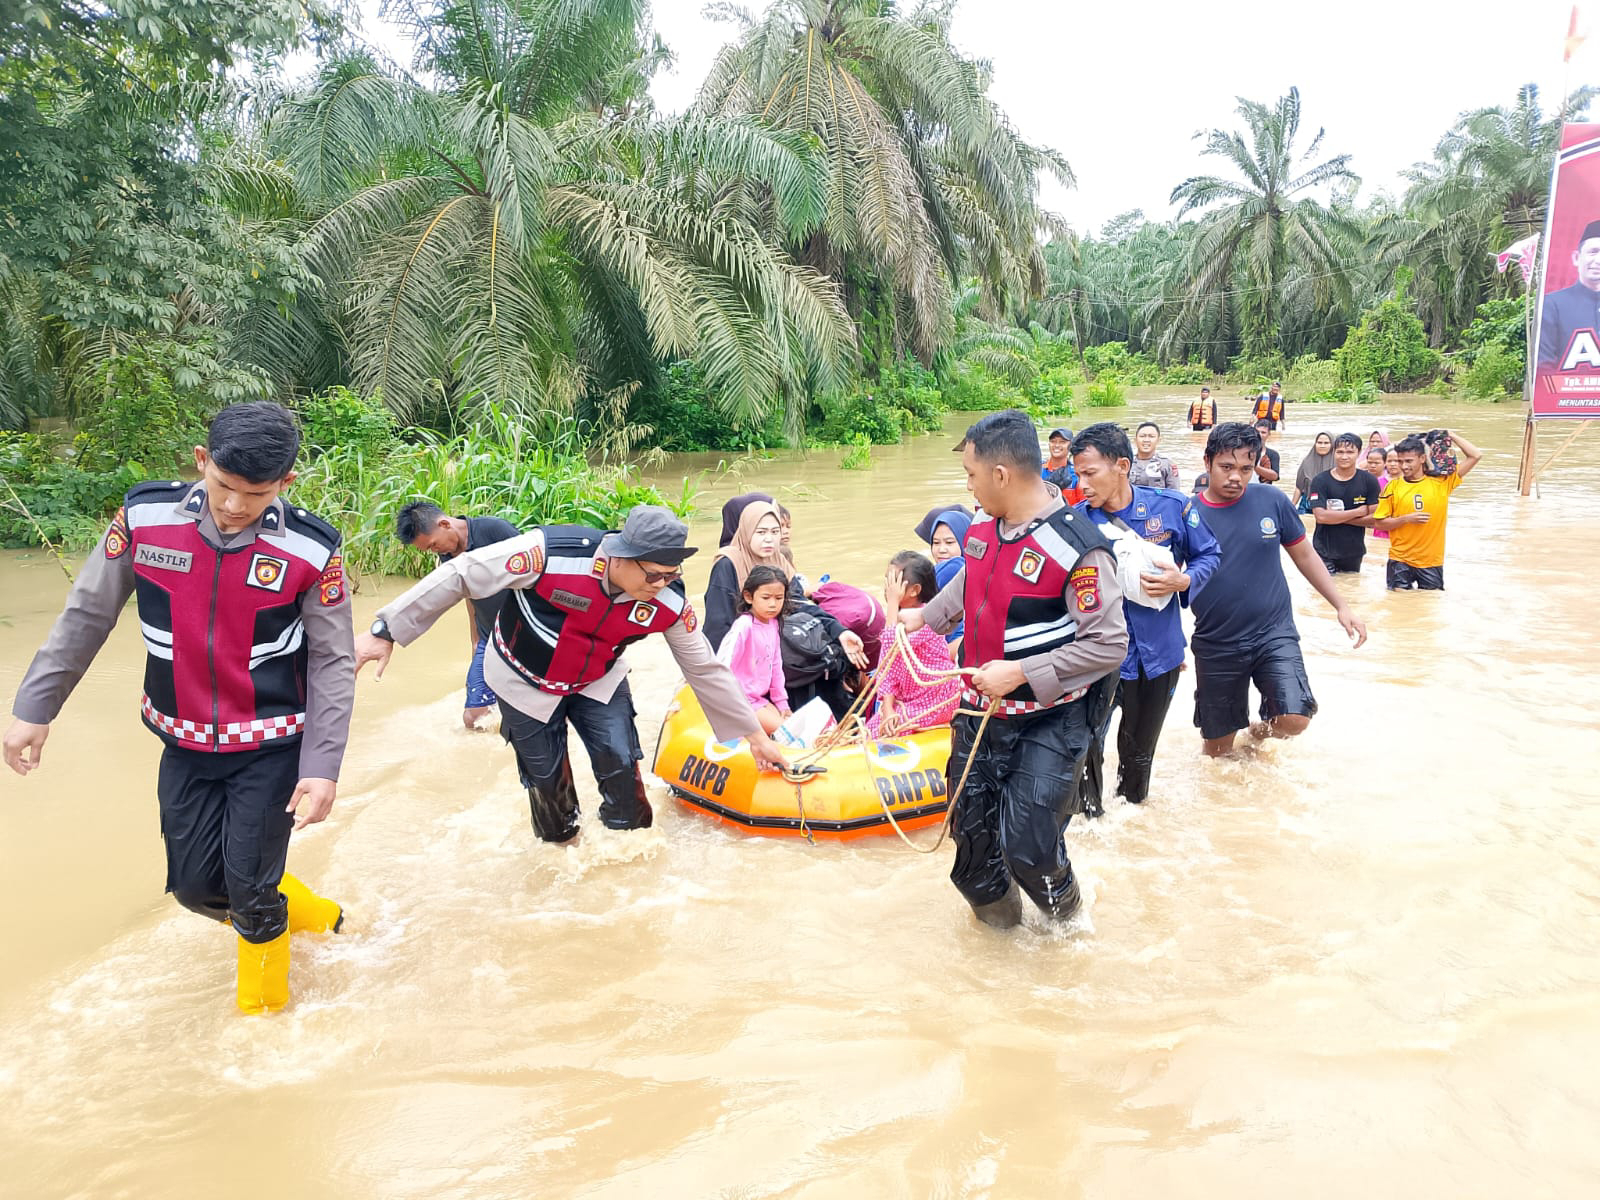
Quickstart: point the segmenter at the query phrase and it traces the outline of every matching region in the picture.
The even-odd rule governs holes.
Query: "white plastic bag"
[[[833,712],[821,697],[815,697],[789,716],[772,735],[779,744],[799,748],[810,748],[823,733],[836,724]]]
[[[1140,537],[1130,529],[1124,529],[1112,523],[1099,527],[1111,542],[1117,560],[1118,576],[1125,598],[1142,606],[1159,610],[1165,608],[1173,599],[1174,593],[1169,592],[1154,598],[1145,592],[1141,574],[1161,574],[1166,568],[1176,566],[1176,560],[1168,548]]]

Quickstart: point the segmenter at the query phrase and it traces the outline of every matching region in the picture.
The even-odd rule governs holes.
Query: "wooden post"
[[[1542,465],[1532,471],[1529,482],[1533,482],[1557,460],[1577,439],[1591,422],[1587,419],[1576,422],[1576,426],[1565,440],[1556,449]]]
[[[1525,427],[1518,478],[1518,489],[1521,496],[1526,497],[1530,495],[1534,478],[1533,462],[1536,451],[1536,424],[1530,412],[1525,422]]]

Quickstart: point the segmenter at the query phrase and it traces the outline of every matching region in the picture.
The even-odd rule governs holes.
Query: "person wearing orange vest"
[[[1202,387],[1199,398],[1191,403],[1188,413],[1187,422],[1193,431],[1206,431],[1218,422],[1218,409],[1215,401],[1211,396],[1209,387]]]
[[[1259,395],[1252,410],[1252,420],[1258,422],[1264,420],[1270,422],[1270,428],[1275,431],[1281,428],[1286,428],[1285,401],[1281,394],[1281,383],[1275,380],[1270,386],[1269,391]]]

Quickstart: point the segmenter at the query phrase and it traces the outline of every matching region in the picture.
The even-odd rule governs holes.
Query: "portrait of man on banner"
[[[1600,417],[1600,124],[1570,124],[1565,126],[1552,184],[1540,307],[1538,315],[1532,413],[1534,417]]]

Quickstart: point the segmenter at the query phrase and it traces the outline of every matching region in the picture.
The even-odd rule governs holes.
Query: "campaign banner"
[[[1600,418],[1600,124],[1566,124],[1563,129],[1559,154],[1553,175],[1543,255],[1542,290],[1535,329],[1535,367],[1530,409],[1534,418]]]

